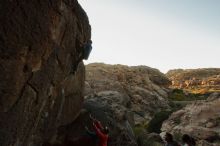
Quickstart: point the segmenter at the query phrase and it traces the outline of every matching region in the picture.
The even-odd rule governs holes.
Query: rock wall
[[[0,82],[0,146],[19,146],[34,145],[39,146],[42,142],[51,138],[56,132],[58,126],[67,124],[73,121],[78,115],[82,105],[83,99],[82,91],[84,86],[85,72],[84,66],[82,62],[82,45],[91,39],[91,29],[86,14],[76,0],[0,0],[0,7]]]

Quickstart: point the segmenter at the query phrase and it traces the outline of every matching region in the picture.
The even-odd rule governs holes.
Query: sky
[[[93,49],[88,60],[85,63],[101,62],[109,64],[122,64],[131,66],[144,65],[156,68],[165,73],[170,69],[185,68],[197,68],[220,67],[220,0],[78,0],[82,7],[87,12],[92,30]]]

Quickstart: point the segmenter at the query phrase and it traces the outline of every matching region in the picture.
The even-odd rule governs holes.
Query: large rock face
[[[0,81],[0,146],[18,146],[35,145],[39,146],[43,141],[49,139],[55,132],[58,126],[67,124],[73,121],[79,113],[83,99],[82,92],[84,85],[84,77],[85,73],[84,66],[82,62],[82,51],[81,46],[90,39],[90,26],[86,14],[79,5],[77,0],[16,0],[0,0],[0,7]]]
[[[162,126],[162,131],[171,132],[176,134],[174,135],[184,134],[188,134],[194,137],[195,139],[200,140],[205,140],[211,142],[219,142],[220,138],[220,130],[219,132],[220,126],[220,94],[215,93],[210,96],[207,101],[198,101],[186,106],[186,107],[172,114],[169,118],[169,119],[164,122]]]
[[[181,69],[171,70],[166,74],[168,78],[172,81],[172,88],[176,88],[185,89],[191,91],[195,93],[201,93],[203,94],[207,92],[220,92],[220,69],[218,68],[206,68],[204,69],[187,69],[185,70]]]

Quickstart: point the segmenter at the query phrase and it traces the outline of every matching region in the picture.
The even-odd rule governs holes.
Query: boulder
[[[9,0],[0,0],[0,71],[1,69],[0,79],[0,146],[27,146],[25,145],[39,146],[42,142],[51,138],[56,132],[57,127],[70,123],[77,117],[81,109],[83,101],[83,91],[85,76],[85,70],[82,61],[83,52],[81,47],[90,40],[91,35],[89,22],[86,14],[76,0],[19,0],[15,1]]]
[[[188,105],[182,109],[178,111],[173,113],[169,118],[169,119],[164,122],[162,126],[162,131],[170,132],[176,134],[174,135],[179,135],[188,134],[198,140],[205,140],[209,142],[214,142],[214,143],[220,140],[220,130],[219,132],[220,126],[220,98],[216,96],[216,98],[212,100],[202,101],[197,101],[193,103]],[[212,94],[210,98],[212,98]]]

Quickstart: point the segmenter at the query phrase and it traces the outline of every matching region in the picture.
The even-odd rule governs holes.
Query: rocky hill
[[[188,90],[188,91],[196,93],[218,92],[220,92],[220,69],[218,68],[205,68],[203,69],[185,69],[187,70],[180,69],[172,70],[168,71],[166,75],[172,82],[172,88],[176,88]]]
[[[154,113],[162,109],[167,108],[167,99],[166,101],[167,93],[167,88],[170,84],[170,83],[166,76],[159,71],[159,70],[144,66],[138,66],[130,67],[122,65],[112,65],[93,63],[95,64],[90,64],[86,66],[86,85],[85,94],[87,99],[91,96],[104,97],[104,96],[112,94],[112,95],[119,94],[122,96],[126,97],[127,106],[133,111],[137,113],[144,113],[144,117],[148,118]]]

